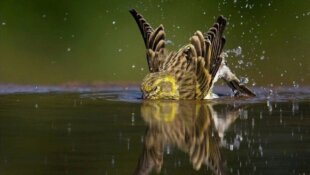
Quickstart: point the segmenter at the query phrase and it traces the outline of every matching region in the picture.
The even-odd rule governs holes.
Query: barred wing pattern
[[[197,83],[196,91],[195,96],[196,99],[202,99],[209,93],[213,83],[213,81],[222,63],[222,58],[220,55],[222,52],[225,42],[223,35],[224,30],[226,25],[226,20],[224,17],[220,16],[217,21],[209,31],[204,35],[199,31],[195,32],[195,33],[190,39],[190,44],[187,45],[180,49],[178,53],[173,53],[168,56],[164,61],[162,67],[159,69],[163,71],[173,72],[176,76],[180,78],[184,72],[191,72],[195,74]]]
[[[151,72],[158,72],[159,65],[161,64],[160,62],[161,60],[159,59],[163,58],[165,45],[165,34],[163,26],[161,25],[157,28],[154,30],[151,26],[144,18],[141,14],[139,14],[135,9],[131,9],[130,12],[134,18],[139,27],[142,36],[147,50],[147,60],[150,73]]]
[[[190,44],[183,47],[177,52],[171,52],[166,55],[165,44],[165,34],[163,26],[161,25],[154,30],[141,14],[137,13],[133,8],[130,12],[136,21],[138,25],[144,41],[147,52],[146,52],[149,69],[151,73],[162,72],[174,75],[178,84],[179,99],[203,99],[211,93],[211,90],[214,83],[218,78],[222,78],[234,92],[236,96],[240,94],[245,94],[249,96],[256,96],[253,92],[244,85],[242,85],[238,79],[229,69],[225,64],[222,54],[221,56],[226,39],[222,36],[226,26],[226,20],[223,16],[219,16],[217,20],[211,28],[206,33],[202,34],[202,32],[198,31],[190,38]]]
[[[223,36],[223,32],[226,26],[226,20],[223,16],[219,16],[221,17],[218,17],[217,21],[209,30],[205,35],[205,39],[211,43],[210,47],[208,49],[210,54],[208,58],[210,60],[207,68],[212,75],[214,78],[222,62],[222,57],[220,57],[220,53],[221,54],[225,43],[225,39]]]

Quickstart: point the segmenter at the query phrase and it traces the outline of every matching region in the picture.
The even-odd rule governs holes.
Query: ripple
[[[0,84],[0,95],[15,94],[30,94],[65,93],[75,93],[80,94],[80,98],[85,98],[97,100],[106,100],[115,101],[128,102],[141,103],[141,93],[137,84],[110,84],[94,86],[92,85],[71,85],[49,86],[24,85],[6,84]],[[238,103],[266,103],[266,101],[271,102],[310,101],[310,87],[304,86],[306,87],[256,87],[252,88],[258,97],[253,98],[241,97],[233,97],[230,89],[224,86],[216,86],[213,91],[221,97],[217,99],[207,100],[206,99],[206,103],[211,101],[217,103],[229,104]]]

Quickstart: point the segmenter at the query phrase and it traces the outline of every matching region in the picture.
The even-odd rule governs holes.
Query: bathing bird
[[[162,24],[154,29],[152,27],[141,14],[134,9],[130,10],[130,12],[138,25],[146,48],[146,56],[149,72],[142,81],[141,88],[143,99],[170,99],[174,100],[187,99],[210,99],[216,97],[216,96],[212,91],[214,84],[219,79],[223,79],[232,90],[235,96],[248,96],[252,97],[256,95],[239,80],[226,64],[225,55],[223,52],[223,48],[226,40],[223,35],[227,20],[224,16],[219,16],[213,26],[205,33],[198,30],[190,38],[189,43],[180,48],[178,51],[168,51],[165,47],[166,43],[165,39],[166,35]]]

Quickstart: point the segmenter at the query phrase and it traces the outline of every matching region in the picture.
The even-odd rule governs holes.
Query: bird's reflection
[[[190,101],[144,101],[141,107],[141,115],[147,124],[147,129],[144,138],[144,143],[143,150],[134,174],[142,175],[149,174],[153,169],[159,173],[163,164],[164,148],[168,145],[176,147],[189,155],[189,159],[194,169],[199,170],[203,164],[206,166],[215,174],[224,174],[224,162],[219,147],[225,131],[229,126],[238,116],[240,110],[231,106],[223,116],[219,116],[218,112],[214,110],[212,105],[204,102]]]

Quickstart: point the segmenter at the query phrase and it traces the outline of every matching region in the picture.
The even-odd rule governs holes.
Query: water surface
[[[272,89],[262,88],[255,89],[258,97],[250,99],[223,96],[219,99],[210,101],[144,101],[139,99],[141,94],[136,87],[122,88],[93,88],[83,87],[77,88],[17,86],[2,86],[0,100],[0,174],[140,174],[153,174],[157,171],[161,174],[278,174],[309,174],[310,148],[310,117],[309,110],[310,88],[276,88]],[[224,95],[228,94],[225,88],[218,87],[217,93]]]

